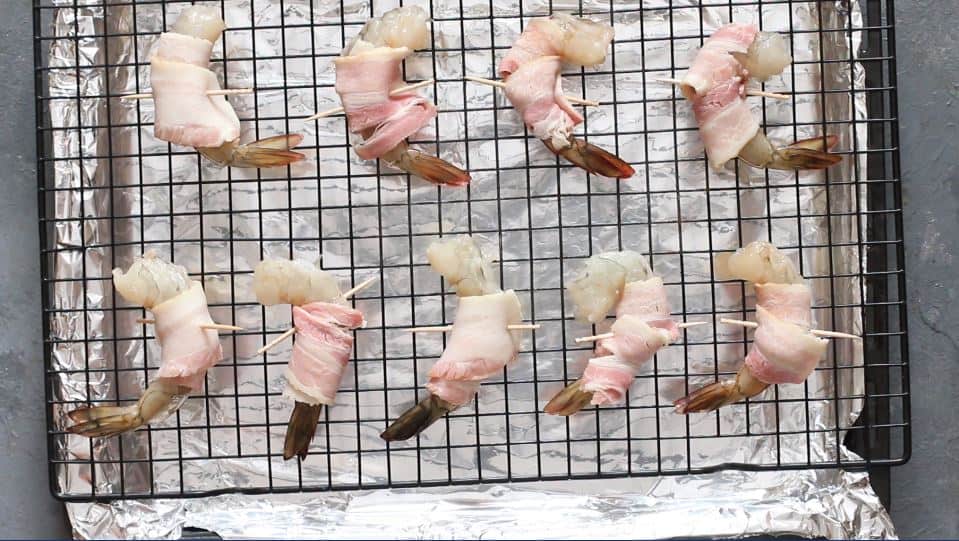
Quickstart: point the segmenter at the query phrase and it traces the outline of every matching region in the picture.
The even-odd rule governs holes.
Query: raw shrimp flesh
[[[450,240],[441,240],[431,243],[427,250],[427,258],[433,270],[440,274],[449,284],[451,289],[456,292],[459,297],[466,297],[491,294],[500,291],[499,286],[491,269],[488,261],[477,246],[473,238],[469,236],[460,236]]]
[[[293,260],[264,260],[258,264],[254,272],[254,288],[258,301],[263,305],[293,304],[293,320],[296,336],[291,359],[285,374],[286,380],[285,395],[295,402],[289,421],[285,438],[283,455],[286,461],[297,455],[301,460],[307,457],[324,405],[329,406],[333,403],[353,347],[353,330],[365,324],[363,314],[345,304],[345,300],[334,277],[311,263]]]
[[[439,158],[409,148],[407,139],[431,121],[437,114],[434,104],[412,91],[399,94],[390,94],[395,89],[403,85],[401,63],[415,50],[429,46],[429,26],[427,13],[417,6],[406,6],[391,10],[380,17],[371,19],[336,61],[336,90],[343,104],[351,132],[359,135],[364,140],[353,147],[359,157],[366,160],[379,158],[390,165],[435,184],[457,186],[467,185],[471,177],[468,173]]]
[[[653,274],[645,258],[637,252],[630,251],[600,253],[587,259],[581,272],[566,288],[573,302],[575,317],[580,320],[595,323],[602,321],[618,302],[622,296],[626,283],[647,279]]]
[[[302,136],[294,134],[281,135],[242,145],[239,142],[241,124],[230,104],[223,95],[211,96],[206,93],[211,90],[221,90],[216,76],[209,68],[209,60],[214,42],[219,38],[225,28],[225,24],[214,7],[190,6],[183,11],[174,24],[172,31],[162,34],[151,60],[151,84],[156,112],[154,130],[157,138],[176,144],[193,147],[204,156],[220,165],[239,167],[266,167],[286,165],[305,158],[302,154],[291,151],[302,140]]]
[[[207,370],[222,359],[222,350],[216,331],[200,327],[213,323],[201,283],[189,279],[184,268],[161,260],[151,251],[141,259],[137,259],[125,274],[119,269],[114,270],[114,283],[118,293],[128,301],[148,309],[154,314],[157,339],[161,346],[161,365],[155,378],[134,406],[98,406],[75,409],[68,414],[74,424],[66,430],[89,437],[107,437],[134,430],[151,423],[161,421],[180,408],[190,393],[201,387]]]

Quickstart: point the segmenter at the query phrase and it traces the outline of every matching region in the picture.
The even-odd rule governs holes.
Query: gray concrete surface
[[[959,3],[951,0],[917,0],[900,4],[897,16],[904,205],[910,311],[911,379],[914,433],[912,462],[892,471],[892,514],[901,537],[959,538],[959,424],[955,410],[959,397],[959,308],[955,266],[959,261],[959,144],[956,137],[959,120],[959,16]],[[70,534],[62,508],[48,493],[44,425],[38,268],[34,155],[32,53],[30,7],[28,0],[3,0],[0,4],[0,90],[0,167],[5,194],[0,199],[0,308],[4,319],[0,327],[0,485],[3,498],[0,508],[0,537],[61,537]]]
[[[38,219],[36,201],[33,58],[31,2],[24,0],[3,0],[0,4],[0,69],[4,70],[0,80],[0,182],[4,188],[0,201],[0,390],[0,537],[62,537],[70,534],[62,505],[50,496],[47,474],[42,346],[40,328],[40,294],[38,244]]]
[[[959,416],[955,407],[959,400],[959,309],[956,265],[959,261],[959,225],[959,103],[959,1],[925,0],[897,3],[897,40],[900,126],[909,309],[913,438],[912,459],[907,465],[892,470],[892,514],[898,530],[903,537],[959,538]]]

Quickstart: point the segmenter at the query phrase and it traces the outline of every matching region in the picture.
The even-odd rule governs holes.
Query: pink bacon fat
[[[555,44],[557,40],[555,23],[548,18],[540,18],[531,20],[501,62],[499,68],[500,76],[506,81],[522,65],[540,57],[557,55],[561,52]]]
[[[240,134],[240,122],[232,107],[224,96],[207,96],[206,91],[221,89],[216,74],[208,69],[213,44],[208,40],[168,31],[161,35],[151,61],[151,88],[154,100],[155,113],[154,134],[159,139],[176,144],[198,148],[218,147],[228,142],[238,139]]]
[[[312,405],[333,403],[352,350],[354,338],[351,330],[363,326],[365,322],[362,313],[347,306],[323,302],[314,302],[292,308],[294,324],[297,331],[292,357],[286,372],[287,385],[285,394],[296,401]]]
[[[155,318],[155,333],[161,347],[161,365],[158,372],[158,377],[176,380],[178,384],[187,386],[194,390],[198,389],[207,370],[221,360],[223,355],[217,331],[204,329],[199,326],[213,323],[209,311],[205,294],[199,282],[193,281],[188,290],[155,306],[151,310]]]
[[[683,81],[681,88],[686,98],[692,100],[703,96],[714,87],[734,77],[745,76],[742,66],[729,52],[737,52],[746,53],[759,31],[756,25],[732,23],[718,28],[706,41],[695,57]]]
[[[671,330],[655,326],[634,315],[626,315],[617,319],[610,330],[615,334],[612,338],[602,340],[595,352],[602,356],[591,358],[581,378],[581,390],[594,393],[591,402],[594,405],[615,404],[620,403],[624,400],[626,392],[643,364],[650,360],[659,349],[670,343],[674,339]]]
[[[624,291],[616,309],[617,319],[630,315],[638,316],[652,326],[667,330],[670,334],[670,341],[676,340],[679,336],[679,329],[671,316],[671,312],[667,294],[662,278],[655,276],[646,280],[630,282],[625,285]]]
[[[440,358],[431,369],[427,389],[433,394],[455,406],[461,406],[469,401],[481,381],[499,372],[517,357],[520,344],[519,332],[508,330],[506,326],[522,322],[521,305],[514,291],[510,290],[492,294],[460,298],[449,341]]]
[[[505,91],[507,98],[522,116],[525,123],[539,139],[552,142],[556,148],[564,148],[568,143],[568,136],[573,127],[582,122],[583,118],[566,99],[563,92],[560,78],[562,62],[559,56],[545,56],[522,64],[507,81]]]
[[[401,61],[412,52],[407,48],[378,47],[355,55],[337,58],[335,88],[343,103],[351,133],[364,134],[365,141],[354,147],[358,156],[366,160],[378,158],[418,131],[437,115],[436,107],[428,100],[413,92],[390,96],[390,91],[404,84],[401,74]]]
[[[740,77],[733,77],[711,88],[705,95],[693,100],[693,110],[710,163],[716,169],[722,168],[726,162],[736,157],[745,146],[756,134],[760,128],[745,99],[743,81]]]
[[[812,335],[807,328],[780,318],[758,304],[757,309],[757,320],[759,324],[754,337],[754,342],[746,358],[745,362],[752,374],[761,381],[768,384],[801,383],[811,374],[826,351],[827,341]]]

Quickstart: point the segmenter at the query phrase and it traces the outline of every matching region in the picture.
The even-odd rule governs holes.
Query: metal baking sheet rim
[[[195,499],[120,501],[108,503],[70,503],[66,505],[77,537],[179,537],[184,527],[200,527],[227,537],[309,537],[370,538],[374,537],[415,538],[432,537],[593,538],[729,536],[788,534],[815,537],[894,538],[892,523],[868,482],[868,474],[828,469],[794,471],[725,471],[712,474],[594,481],[567,481],[447,488],[395,489],[331,493],[257,496],[229,495]],[[862,27],[858,3],[837,2],[851,8],[854,28]],[[59,257],[59,266],[82,267],[84,258]],[[864,93],[856,93],[854,106],[858,115],[866,116]],[[97,164],[83,162],[79,175],[97,176]],[[852,31],[849,47],[854,54],[858,49],[860,35]],[[863,86],[863,69],[857,65],[856,86]],[[851,460],[857,458],[843,448],[839,453]],[[96,144],[95,138],[87,138],[84,145]],[[848,379],[862,385],[861,377]],[[104,209],[86,209],[93,214]],[[687,520],[694,513],[698,521]]]

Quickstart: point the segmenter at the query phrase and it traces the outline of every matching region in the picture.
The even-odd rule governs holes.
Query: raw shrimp
[[[431,243],[427,250],[427,258],[433,270],[440,274],[449,284],[451,289],[456,292],[459,297],[466,297],[490,294],[501,291],[487,260],[475,243],[474,239],[467,235],[463,235],[450,240],[441,240]]]
[[[645,279],[651,276],[652,272],[644,257],[636,251],[620,251],[600,253],[587,259],[581,272],[566,288],[574,304],[574,314],[577,319],[594,323],[602,321],[618,302],[622,296],[626,283]]]
[[[775,246],[763,241],[756,241],[716,261],[717,276],[741,279],[755,283],[758,328],[744,363],[734,378],[705,386],[674,402],[677,413],[706,412],[759,395],[771,384],[802,383],[815,368],[825,352],[827,341],[810,334],[812,323],[811,310],[812,298],[811,291],[793,265]]]
[[[466,185],[471,180],[468,173],[441,159],[409,148],[407,139],[432,120],[437,114],[434,104],[413,92],[391,95],[391,91],[403,85],[401,62],[415,50],[429,46],[429,20],[425,11],[417,6],[406,6],[391,10],[380,17],[370,19],[359,34],[343,51],[341,57],[336,59],[336,90],[343,104],[351,132],[359,135],[364,140],[353,147],[361,159],[381,159],[386,163],[434,184],[456,186]]]
[[[387,441],[405,440],[416,435],[450,412],[472,400],[479,388],[481,381],[499,372],[516,358],[519,349],[520,337],[517,331],[508,330],[507,325],[519,323],[522,318],[520,302],[514,291],[501,291],[493,279],[487,263],[471,236],[464,236],[453,240],[435,242],[428,249],[428,258],[432,267],[450,283],[460,299],[450,339],[441,357],[432,368],[427,386],[429,395],[394,421],[380,436]]]
[[[721,254],[715,258],[715,272],[718,279],[723,280],[731,280],[736,279],[759,284],[771,283],[790,284],[803,284],[803,278],[795,267],[791,260],[787,257],[774,245],[766,241],[754,241],[730,254]]]
[[[264,305],[287,304],[297,306],[313,302],[343,303],[344,299],[335,278],[312,263],[299,260],[263,260],[255,267],[253,285],[257,301]]]
[[[203,289],[199,282],[190,280],[183,267],[162,261],[151,251],[141,259],[137,259],[125,274],[119,268],[113,271],[114,283],[118,293],[130,302],[138,304],[150,310],[155,316],[156,336],[161,346],[161,364],[157,376],[134,406],[97,406],[77,409],[67,414],[74,423],[67,431],[89,437],[108,437],[137,429],[150,423],[160,421],[179,409],[190,393],[202,385],[206,371],[222,358],[222,351],[216,331],[200,327],[212,323]]]
[[[737,156],[754,167],[785,170],[825,169],[841,161],[841,156],[827,152],[838,143],[838,138],[832,135],[801,140],[784,147],[775,147],[768,139],[746,103],[746,83],[751,77],[763,81],[782,72],[792,61],[786,42],[780,34],[759,31],[754,25],[732,23],[717,29],[707,40],[696,56],[681,85],[684,96],[690,100],[711,165],[718,169]]]
[[[537,19],[531,22],[500,64],[499,72],[506,82],[504,90],[508,99],[520,114],[524,122],[550,151],[565,158],[577,166],[589,172],[613,178],[630,178],[634,173],[633,168],[617,156],[571,135],[573,128],[584,121],[583,117],[566,99],[562,89],[561,74],[563,61],[586,66],[598,65],[605,60],[606,52],[613,37],[613,27],[601,23],[564,14],[556,14],[549,18]]]
[[[612,337],[600,340],[581,377],[554,396],[545,407],[546,413],[565,416],[574,414],[589,404],[601,405],[622,403],[626,393],[642,366],[652,358],[658,350],[679,338],[679,327],[672,318],[665,287],[661,277],[653,276],[643,258],[634,252],[615,252],[604,256],[619,256],[621,268],[629,268],[624,288],[613,299],[616,309],[616,320],[611,328]],[[597,282],[596,288],[601,290],[600,281],[610,274],[598,272],[587,279]],[[595,257],[590,259],[604,265],[609,259]]]
[[[353,329],[363,326],[365,322],[362,313],[345,305],[345,299],[332,275],[310,263],[293,260],[264,260],[258,264],[254,272],[254,288],[258,301],[263,305],[293,304],[293,320],[296,334],[291,361],[286,371],[286,385],[284,394],[295,402],[289,421],[285,438],[283,456],[287,461],[294,456],[306,459],[324,406],[333,404],[353,346]]]
[[[162,34],[151,61],[151,84],[156,109],[155,134],[159,139],[194,148],[209,159],[221,165],[239,167],[268,167],[286,165],[303,159],[304,155],[290,150],[301,142],[303,136],[292,134],[272,137],[246,144],[239,144],[240,123],[232,107],[223,95],[211,96],[206,92],[221,89],[217,77],[209,68],[209,59],[213,45],[226,27],[216,8],[190,5],[178,18],[171,32]]]

